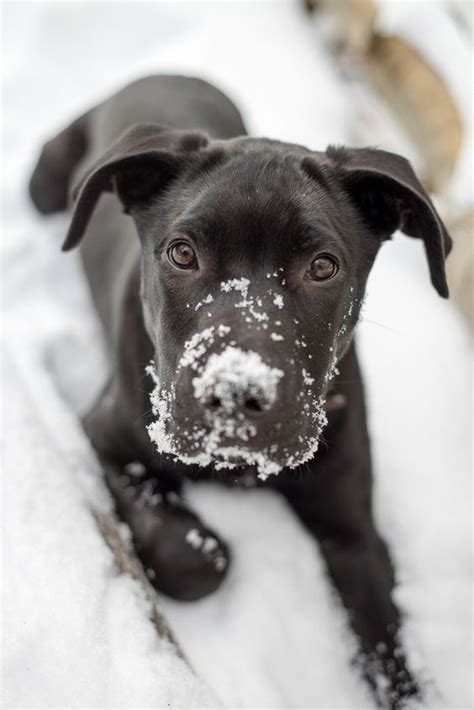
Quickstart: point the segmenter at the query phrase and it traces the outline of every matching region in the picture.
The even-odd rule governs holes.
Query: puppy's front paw
[[[379,644],[376,653],[359,659],[366,677],[373,689],[378,707],[384,710],[415,710],[421,706],[423,695],[420,685],[411,674],[407,667],[406,660],[401,649],[397,647],[393,654],[388,652],[385,644]]]
[[[137,545],[140,556],[145,566],[150,581],[156,589],[175,599],[186,601],[196,600],[213,592],[219,587],[225,576],[230,560],[229,548],[189,510],[168,508],[160,513],[162,522],[156,534]]]
[[[230,554],[227,547],[214,532],[207,528],[196,515],[187,508],[183,500],[175,491],[167,489],[159,479],[150,475],[140,462],[132,462],[122,469],[110,465],[105,467],[107,483],[114,496],[118,514],[130,527],[135,547],[152,585],[162,593],[179,600],[195,600],[214,592],[221,584],[229,564]]]

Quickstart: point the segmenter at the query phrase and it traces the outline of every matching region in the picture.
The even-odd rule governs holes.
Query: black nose
[[[282,370],[272,367],[262,359],[260,355],[252,351],[244,351],[237,347],[227,346],[222,352],[212,354],[199,375],[193,379],[194,396],[203,404],[208,412],[235,418],[259,417],[275,407],[278,396],[280,379],[285,375]]]
[[[240,412],[249,417],[258,416],[269,410],[272,405],[265,396],[263,392],[243,392],[238,389],[234,391],[227,391],[219,395],[214,392],[207,397],[205,401],[206,407],[210,410],[216,412],[220,411],[235,415]]]

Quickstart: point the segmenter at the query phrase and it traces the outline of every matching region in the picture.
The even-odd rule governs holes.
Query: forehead
[[[338,240],[340,229],[338,212],[333,199],[324,185],[320,185],[306,174],[301,165],[302,155],[279,151],[263,150],[228,156],[209,171],[205,171],[195,181],[185,207],[174,219],[173,228],[178,232],[190,233],[197,242],[214,250],[225,249],[227,253],[234,251],[242,254],[243,249],[247,254],[287,252],[292,249],[298,249],[319,241]]]

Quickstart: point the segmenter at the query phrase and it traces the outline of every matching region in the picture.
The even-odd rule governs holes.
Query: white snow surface
[[[281,499],[267,491],[229,490],[210,485],[191,487],[188,500],[233,548],[233,562],[221,590],[200,602],[184,604],[162,599],[167,616],[199,679],[155,635],[137,584],[116,574],[110,554],[95,525],[91,510],[111,508],[95,457],[75,414],[86,408],[106,372],[99,330],[80,271],[78,253],[60,254],[67,217],[39,218],[28,201],[24,186],[41,141],[95,101],[136,76],[163,71],[181,71],[214,79],[239,102],[252,132],[321,147],[346,140],[356,130],[348,93],[295,3],[62,3],[12,3],[4,5],[2,250],[3,260],[3,708],[227,707],[232,708],[372,708],[372,700],[349,665],[353,641],[315,545]],[[427,708],[472,708],[471,394],[472,345],[463,322],[451,303],[440,300],[430,286],[421,243],[400,237],[384,247],[371,277],[365,316],[359,328],[360,353],[366,377],[376,479],[375,510],[379,528],[391,546],[399,582],[395,595],[406,616],[404,633],[411,661],[433,685]]]

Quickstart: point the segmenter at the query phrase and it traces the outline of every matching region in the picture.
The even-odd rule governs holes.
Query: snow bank
[[[98,466],[76,418],[60,397],[50,375],[36,357],[20,352],[25,343],[14,339],[4,354],[2,392],[5,399],[8,424],[3,445],[5,478],[2,488],[5,498],[3,548],[4,595],[3,707],[29,708],[36,707],[212,707],[220,705],[215,694],[195,675],[167,641],[159,638],[149,619],[150,608],[139,585],[132,579],[117,573],[111,554],[96,526],[91,510],[109,511],[110,502],[98,473]]]

